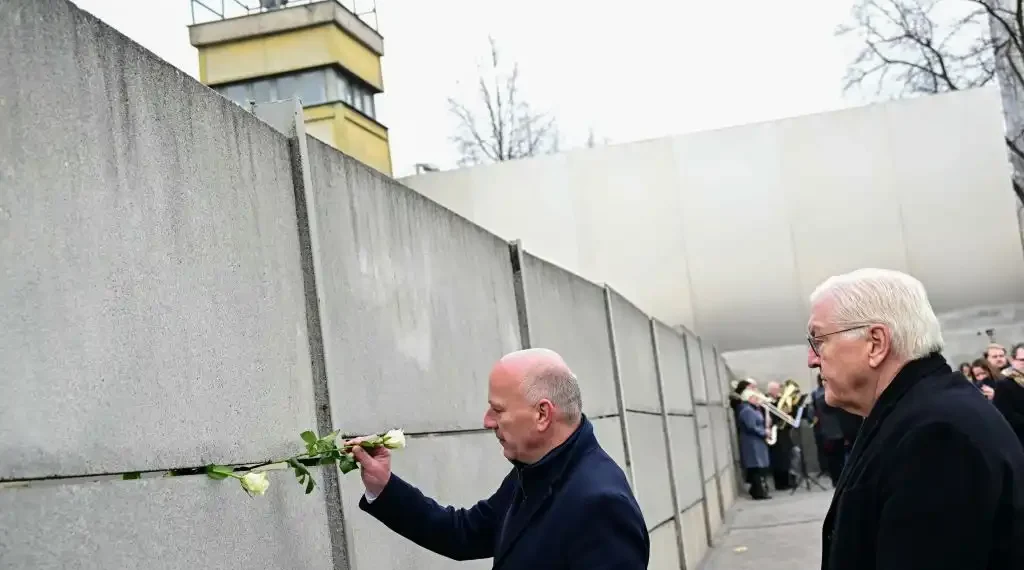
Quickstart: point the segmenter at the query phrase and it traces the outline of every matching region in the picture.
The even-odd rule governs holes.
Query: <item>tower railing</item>
[[[379,26],[376,7],[376,0],[222,0],[189,0],[192,20],[193,25],[234,18],[254,15],[297,6],[316,4],[326,1],[332,1],[349,11],[374,30],[379,32]]]

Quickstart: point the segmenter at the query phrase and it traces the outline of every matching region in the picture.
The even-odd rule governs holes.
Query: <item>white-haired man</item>
[[[574,375],[559,355],[547,349],[530,349],[507,354],[496,363],[490,373],[488,407],[483,419],[484,427],[493,431],[506,457],[514,466],[492,496],[467,509],[443,507],[391,472],[389,453],[384,447],[370,453],[357,446],[354,451],[366,491],[359,506],[399,534],[421,546],[455,560],[494,558],[494,569],[641,570],[648,566],[650,545],[646,524],[623,472],[598,444],[591,424],[582,413],[580,389]]]
[[[827,279],[811,295],[811,314],[808,324],[808,365],[819,368],[824,381],[826,403],[865,417],[823,523],[822,570],[914,569],[1007,570],[1024,568],[1024,450],[1003,417],[978,391],[952,371],[940,353],[943,341],[939,324],[920,281],[896,271],[865,269]]]

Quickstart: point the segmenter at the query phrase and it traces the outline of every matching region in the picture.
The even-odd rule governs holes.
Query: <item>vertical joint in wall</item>
[[[705,532],[706,544],[711,548],[713,541],[713,533],[710,520],[710,510],[706,488],[705,470],[700,433],[700,425],[698,417],[697,403],[694,391],[694,379],[692,373],[690,343],[684,342],[685,359],[687,367],[690,393],[693,406],[693,420],[695,440],[697,452],[698,471],[699,475],[702,503],[703,518],[705,526]],[[703,376],[703,365],[700,372]],[[700,348],[698,337],[698,353]],[[699,353],[697,357],[702,358]]]
[[[316,212],[305,129],[301,105],[296,99],[254,105],[252,113],[287,137],[291,168],[303,280],[308,341],[313,387],[317,430],[322,435],[334,430],[326,369],[324,324],[321,318],[321,308],[324,304],[321,288],[317,285],[317,275],[321,275],[319,236],[316,225]],[[341,498],[339,471],[335,468],[326,466],[321,468],[333,565],[334,570],[350,570],[345,521]]]
[[[611,356],[617,406],[623,443],[625,472],[634,494],[638,494],[635,481],[632,454],[632,447],[630,442],[627,415],[624,396],[623,382],[620,363],[618,355],[616,338],[614,330],[614,320],[612,302],[612,292],[608,285],[603,285],[606,319]]]
[[[668,410],[668,403],[665,396],[665,381],[661,364],[661,356],[656,319],[649,319],[651,341],[654,360],[658,397],[660,405],[663,431],[668,466],[670,491],[676,529],[676,540],[681,570],[688,570],[688,561],[686,560],[685,541],[682,522],[681,509],[677,486],[675,460],[672,447],[672,441]]]
[[[523,249],[520,241],[516,240],[509,243],[510,259],[513,278],[514,293],[517,311],[521,344],[523,349],[532,348],[529,323],[527,295],[523,271]]]
[[[709,430],[711,434],[712,466],[712,470],[718,501],[720,520],[724,520],[725,516],[725,510],[721,480],[718,471],[718,451],[715,438],[715,431],[713,418],[711,414],[712,405],[708,396],[708,387],[709,377],[704,357],[703,339],[699,337],[697,339],[700,356],[701,369],[701,373],[705,386],[705,400],[709,415]],[[717,365],[716,367],[715,377],[717,377]]]

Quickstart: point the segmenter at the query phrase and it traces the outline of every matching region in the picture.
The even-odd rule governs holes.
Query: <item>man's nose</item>
[[[807,364],[808,368],[820,368],[820,357],[815,353],[811,347],[808,347],[807,352]]]
[[[492,416],[489,409],[484,415],[483,420],[483,424],[484,428],[489,429],[496,429],[496,422]]]

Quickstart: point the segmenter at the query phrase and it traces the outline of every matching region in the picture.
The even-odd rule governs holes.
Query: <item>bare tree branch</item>
[[[460,155],[459,164],[463,166],[487,162],[498,162],[539,155],[557,151],[560,138],[554,118],[544,113],[537,112],[522,98],[519,83],[520,75],[518,63],[513,63],[510,69],[504,69],[497,42],[489,37],[490,49],[487,68],[480,71],[477,81],[476,98],[470,102],[462,102],[452,98],[448,99],[449,109],[457,124],[455,133],[451,138]]]
[[[837,30],[837,35],[855,36],[864,46],[849,66],[844,83],[844,90],[862,89],[874,83],[876,95],[903,96],[947,92],[982,87],[998,79],[1003,97],[1003,110],[1007,133],[1004,138],[1013,171],[1011,186],[1017,198],[1024,202],[1024,108],[1024,57],[1024,0],[858,0],[853,9],[851,21]]]

